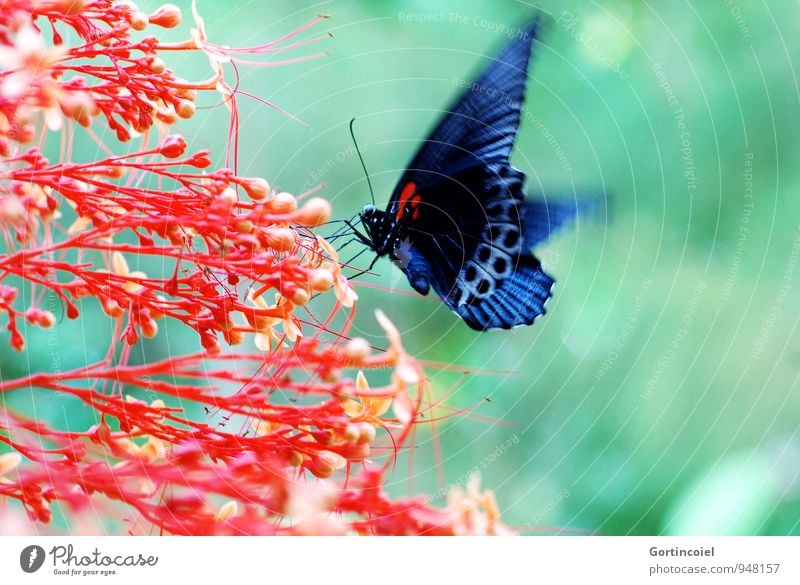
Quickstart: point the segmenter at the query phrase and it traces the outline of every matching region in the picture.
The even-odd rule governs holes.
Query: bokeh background
[[[558,282],[546,316],[527,329],[478,333],[469,330],[434,297],[418,297],[387,259],[376,264],[377,275],[359,278],[360,301],[353,333],[383,344],[372,310],[380,307],[399,325],[408,351],[429,363],[433,396],[441,401],[437,420],[419,428],[413,451],[402,455],[389,487],[398,494],[423,492],[443,504],[448,484],[465,486],[471,473],[480,472],[483,486],[495,491],[506,522],[526,533],[679,534],[800,534],[800,333],[799,97],[800,7],[795,2],[578,2],[353,0],[199,2],[210,39],[222,44],[253,45],[281,36],[320,12],[332,15],[322,26],[334,36],[316,46],[331,53],[323,58],[284,67],[241,68],[241,87],[293,113],[306,127],[254,100],[242,99],[241,174],[265,176],[282,189],[298,194],[322,182],[338,218],[350,218],[370,199],[346,124],[353,118],[380,207],[384,205],[410,156],[460,89],[537,9],[551,16],[535,47],[526,105],[513,162],[529,176],[529,192],[569,198],[605,195],[609,214],[584,218],[536,251]],[[62,322],[60,335],[83,342],[60,345],[62,367],[98,360],[109,345],[104,332]],[[211,102],[183,127],[196,148],[224,146],[228,113]],[[38,405],[41,415],[86,429],[89,414],[62,402]],[[143,349],[151,357],[196,346],[196,340],[165,331]],[[37,364],[20,364],[3,343],[0,348],[3,375],[16,376]],[[204,77],[209,70],[201,56],[196,61],[168,64]],[[190,24],[167,33],[184,39]],[[146,12],[160,3],[139,1]],[[188,17],[190,2],[177,1]]]

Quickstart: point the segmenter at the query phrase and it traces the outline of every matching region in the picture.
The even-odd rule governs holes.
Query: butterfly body
[[[530,248],[546,239],[554,229],[577,212],[574,204],[549,202],[543,199],[524,199],[524,174],[509,163],[522,109],[530,55],[537,24],[533,23],[525,29],[526,33],[515,38],[453,105],[417,153],[395,189],[385,212],[368,204],[359,215],[367,235],[362,238],[378,257],[388,255],[407,277],[412,288],[425,295],[432,287],[444,302],[473,329],[482,330],[527,325],[544,312],[544,304],[551,295],[553,279],[545,273]]]
[[[421,253],[413,247],[405,225],[389,212],[379,210],[369,204],[362,211],[360,215],[362,223],[365,227],[371,247],[378,257],[390,255],[393,261],[406,274],[412,287],[422,295],[428,294],[430,287],[429,269]]]

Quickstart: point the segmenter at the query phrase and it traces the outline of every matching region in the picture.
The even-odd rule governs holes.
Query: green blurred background
[[[403,456],[389,486],[396,494],[430,492],[433,503],[442,504],[445,484],[464,485],[470,473],[480,471],[483,485],[495,491],[506,522],[524,531],[620,534],[800,534],[800,387],[800,280],[799,152],[798,80],[800,9],[796,3],[738,2],[541,2],[535,5],[552,17],[534,52],[526,108],[513,161],[529,178],[529,190],[568,197],[607,193],[610,217],[583,220],[536,251],[558,282],[546,316],[527,329],[473,333],[433,297],[418,297],[387,259],[357,289],[361,298],[354,333],[384,344],[371,312],[380,307],[398,324],[409,352],[429,362],[434,396],[447,396],[438,414],[453,416],[418,431],[412,458]],[[327,49],[328,57],[285,67],[241,69],[241,87],[286,109],[309,125],[308,129],[255,101],[242,99],[241,174],[265,176],[281,188],[297,194],[321,182],[338,218],[352,217],[370,197],[346,127],[357,116],[356,131],[381,207],[417,146],[458,91],[458,79],[470,79],[536,9],[529,3],[506,1],[435,2],[431,1],[205,2],[199,3],[210,39],[221,44],[253,45],[278,37],[322,11],[333,16],[319,27],[335,36],[296,55]],[[222,147],[228,115],[218,108],[199,111],[183,128],[197,147]],[[202,59],[167,63],[187,77],[206,77],[208,64]],[[196,343],[162,335],[161,352]],[[189,2],[178,2],[188,20],[170,36],[184,38],[189,28]],[[104,341],[81,349],[80,360],[107,347]],[[159,2],[139,2],[146,11]]]

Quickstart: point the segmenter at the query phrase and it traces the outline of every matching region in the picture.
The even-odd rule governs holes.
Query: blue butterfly
[[[413,289],[425,296],[432,287],[445,303],[473,329],[484,330],[529,325],[543,312],[554,282],[530,249],[548,238],[555,229],[578,212],[576,204],[524,198],[524,173],[510,165],[509,158],[515,141],[524,100],[528,65],[538,24],[534,22],[520,30],[482,74],[468,86],[420,148],[400,180],[385,211],[366,205],[359,215],[365,234],[357,234],[378,258],[387,255],[403,271]]]

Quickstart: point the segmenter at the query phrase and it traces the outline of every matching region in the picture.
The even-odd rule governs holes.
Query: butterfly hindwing
[[[411,263],[405,271],[413,287],[420,292],[419,281],[432,286],[448,306],[475,329],[504,328],[530,324],[543,312],[553,281],[530,250],[549,237],[562,225],[576,215],[579,206],[568,200],[524,199],[524,174],[507,163],[477,166],[452,176],[438,187],[448,203],[438,207],[424,203],[427,198],[422,194],[417,220],[407,226]]]
[[[420,231],[410,234],[415,246],[426,259],[431,284],[450,309],[462,317],[469,326],[475,329],[507,328],[532,323],[535,318],[544,312],[544,303],[549,297],[553,280],[542,271],[539,261],[531,254],[529,243],[541,232],[540,223],[526,218],[528,211],[522,199],[524,174],[506,164],[477,167],[453,177],[447,185],[451,200],[462,202],[460,206],[444,210],[422,205],[419,219]],[[460,192],[468,185],[472,186],[470,192]]]
[[[531,325],[536,317],[545,313],[544,305],[551,295],[551,290],[554,280],[542,270],[539,262],[531,253],[520,256],[511,275],[502,281],[497,289],[485,299],[455,307],[455,311],[472,329],[483,330],[498,328],[507,329],[522,325]]]

